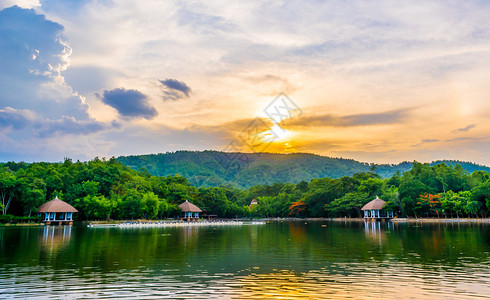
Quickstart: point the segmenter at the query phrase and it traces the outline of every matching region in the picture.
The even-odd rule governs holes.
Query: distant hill
[[[246,188],[260,184],[271,184],[277,182],[287,182],[296,183],[304,180],[308,182],[314,178],[351,176],[356,173],[374,171],[382,177],[389,177],[398,171],[403,172],[410,170],[412,166],[412,162],[403,162],[395,165],[389,164],[372,164],[360,162],[352,159],[336,158],[304,153],[278,154],[274,153],[228,153],[216,151],[178,151],[176,152],[144,155],[124,156],[116,158],[125,165],[137,170],[144,168],[148,170],[152,175],[163,176],[178,174],[187,178],[195,186],[217,186],[230,184],[237,187]],[[468,162],[442,160],[433,162],[430,165],[444,163],[451,166],[459,164],[470,173],[476,170],[482,170],[490,172],[490,168]]]

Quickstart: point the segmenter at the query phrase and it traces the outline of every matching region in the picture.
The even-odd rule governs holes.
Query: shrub
[[[41,219],[40,217],[36,216],[31,217],[23,216],[4,215],[0,215],[0,223],[4,224],[9,223],[15,224],[22,223],[40,223]]]

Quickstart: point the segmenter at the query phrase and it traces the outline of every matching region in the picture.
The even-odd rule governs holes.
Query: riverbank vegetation
[[[0,224],[38,224],[41,222],[41,218],[37,216],[27,217],[29,216],[17,216],[6,214],[4,215],[0,215]]]
[[[177,204],[189,200],[208,213],[223,217],[360,217],[362,206],[377,196],[388,202],[386,209],[392,209],[397,216],[422,217],[488,217],[490,208],[490,174],[484,171],[467,172],[460,165],[450,166],[443,164],[431,165],[414,162],[410,170],[402,173],[398,172],[388,178],[382,178],[372,170],[338,178],[321,178],[296,183],[275,183],[267,185],[256,185],[246,189],[239,189],[231,185],[216,187],[198,187],[191,185],[184,176],[153,176],[144,169],[137,171],[125,166],[114,158],[108,160],[96,158],[87,162],[73,162],[68,158],[62,163],[5,163],[0,165],[0,206],[3,214],[35,216],[37,207],[56,196],[77,208],[81,212],[75,215],[80,220],[133,219],[160,219],[177,216],[180,212]],[[258,204],[249,206],[252,199],[256,199]]]

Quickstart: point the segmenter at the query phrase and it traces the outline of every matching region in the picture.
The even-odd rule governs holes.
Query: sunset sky
[[[378,163],[393,163],[416,160],[426,162],[439,159],[457,159],[490,165],[490,1],[295,1],[144,1],[114,0],[82,1],[46,0],[16,1],[0,0],[0,161],[61,161],[65,157],[82,160],[123,155],[157,153],[180,150],[256,150],[276,152],[306,152]],[[266,112],[275,99],[288,102],[293,109],[287,117],[275,120]],[[250,132],[258,132],[263,139],[251,146],[243,137]]]

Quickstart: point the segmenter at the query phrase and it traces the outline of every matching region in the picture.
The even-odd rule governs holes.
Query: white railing
[[[43,217],[44,215],[43,221],[73,221],[73,214],[72,212],[60,213],[48,212],[43,213]]]
[[[365,210],[364,213],[364,218],[393,218],[393,211],[389,211],[371,210]]]

